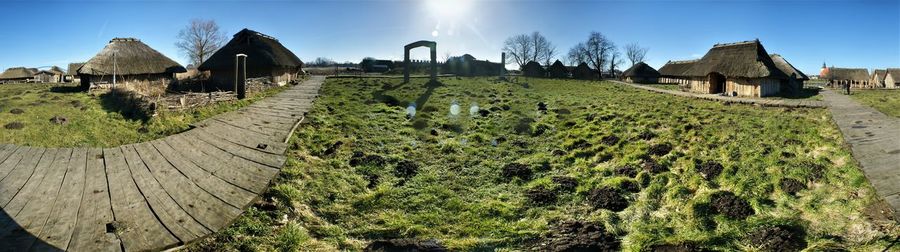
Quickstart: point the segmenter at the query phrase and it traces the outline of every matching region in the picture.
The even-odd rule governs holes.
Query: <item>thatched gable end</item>
[[[33,70],[23,67],[14,67],[5,70],[0,76],[0,80],[24,79],[34,78],[33,77],[36,71],[31,71]]]
[[[790,77],[794,79],[801,80],[806,81],[804,80],[809,80],[808,76],[803,73],[792,65],[787,61],[781,55],[777,54],[771,54],[770,57],[776,65],[777,68]]]
[[[595,71],[589,67],[587,63],[582,62],[573,69],[572,73],[572,77],[576,79],[589,80],[596,79],[597,75]]]
[[[234,35],[231,41],[217,51],[197,68],[201,71],[218,70],[233,71],[235,64],[235,55],[240,54],[247,54],[246,65],[248,72],[259,72],[270,71],[275,68],[298,68],[302,67],[303,63],[296,55],[285,47],[276,39],[270,36],[248,29],[244,29]]]
[[[187,71],[184,67],[138,40],[133,38],[114,38],[95,56],[85,63],[78,71],[79,74],[102,76],[115,74],[120,75],[166,74],[181,73]]]
[[[569,70],[561,61],[557,60],[548,68],[549,76],[552,78],[568,78],[569,76]]]
[[[714,45],[712,49],[691,67],[683,73],[688,76],[699,77],[707,76],[711,73],[718,73],[729,78],[737,77],[750,78],[767,78],[784,79],[788,78],[786,74],[779,70],[764,48],[758,40],[733,43],[721,44]]]
[[[74,76],[78,75],[78,70],[86,63],[70,63],[68,66],[66,73],[66,75]]]
[[[527,77],[546,77],[546,72],[544,68],[538,63],[534,61],[528,61],[522,68],[523,75]]]

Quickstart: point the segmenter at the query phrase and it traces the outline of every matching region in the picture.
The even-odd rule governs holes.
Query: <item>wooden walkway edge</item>
[[[179,246],[209,235],[226,227],[263,193],[286,160],[287,141],[312,105],[325,78],[316,76],[302,83],[236,111],[215,116],[194,125],[193,130],[147,142],[103,149],[91,148],[41,148],[0,144],[0,251],[159,251]]]

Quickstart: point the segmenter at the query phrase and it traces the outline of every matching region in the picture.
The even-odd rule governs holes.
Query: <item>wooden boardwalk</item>
[[[823,96],[829,105],[829,109],[832,113],[833,121],[837,124],[844,136],[844,141],[850,145],[854,157],[859,163],[864,174],[876,190],[877,194],[883,198],[892,209],[896,218],[900,219],[898,212],[900,208],[900,119],[886,115],[870,107],[863,105],[846,95],[836,93],[830,90],[823,90]]]
[[[314,77],[301,84],[236,111],[216,116],[197,124],[190,131],[147,142],[110,148],[40,148],[0,144],[0,251],[48,251],[59,250],[82,251],[131,251],[162,250],[181,245],[206,236],[227,226],[266,189],[285,161],[286,140],[302,119],[316,97],[325,77]]]
[[[629,86],[654,92],[674,95],[678,96],[696,98],[715,101],[745,104],[751,104],[772,107],[784,107],[807,108],[826,108],[826,103],[822,101],[807,100],[801,99],[775,99],[723,96],[716,94],[704,94],[657,88],[650,85],[644,85],[612,80],[614,82]]]

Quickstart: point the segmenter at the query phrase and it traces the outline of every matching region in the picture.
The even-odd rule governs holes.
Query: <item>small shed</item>
[[[81,86],[86,88],[95,87],[109,87],[113,82],[115,76],[116,88],[123,88],[134,91],[142,95],[153,96],[164,94],[167,89],[175,80],[175,74],[185,72],[185,68],[179,64],[135,38],[114,38],[95,56],[89,60],[77,71],[81,80]]]
[[[273,37],[245,28],[234,35],[232,39],[198,67],[199,71],[209,71],[210,76],[209,80],[218,88],[224,90],[233,90],[235,83],[235,57],[239,54],[247,55],[246,60],[246,78],[266,78],[273,83],[281,85],[297,80],[302,73],[303,62],[291,51],[282,45],[278,40]]]
[[[522,67],[523,75],[527,77],[546,77],[546,72],[543,66],[542,66],[538,63],[534,61],[529,61]]]
[[[589,67],[587,63],[582,62],[576,66],[572,71],[572,77],[576,79],[589,80],[593,80],[597,79],[597,75],[595,71]]]
[[[655,69],[643,62],[639,62],[623,72],[622,76],[624,81],[632,83],[657,83],[660,76],[660,73]]]
[[[781,91],[785,93],[790,93],[795,94],[799,92],[803,89],[804,83],[805,81],[809,80],[809,77],[796,68],[785,59],[785,58],[778,54],[771,54],[770,56],[778,69],[785,73],[789,77],[787,81],[781,85]]]
[[[568,69],[561,61],[557,60],[549,67],[548,72],[550,77],[553,78],[569,78],[570,74]]]
[[[35,72],[30,69],[23,67],[14,67],[5,70],[0,76],[0,83],[22,83],[27,82],[33,80]]]

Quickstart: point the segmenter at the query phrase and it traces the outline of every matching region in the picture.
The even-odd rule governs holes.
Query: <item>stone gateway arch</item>
[[[431,82],[436,82],[437,73],[436,48],[436,42],[432,41],[428,41],[422,40],[409,44],[404,47],[404,83],[409,83],[410,59],[409,54],[410,50],[419,47],[429,47],[430,49],[431,68],[430,75]]]

